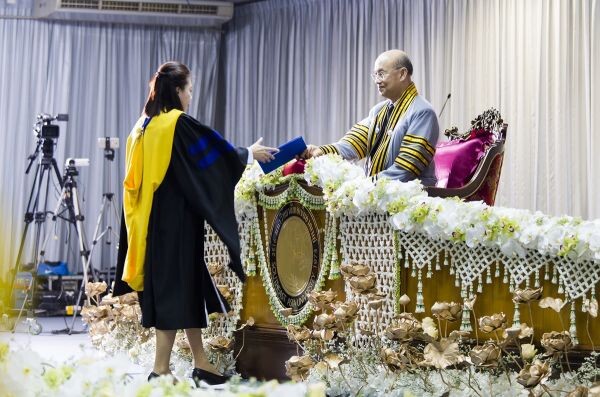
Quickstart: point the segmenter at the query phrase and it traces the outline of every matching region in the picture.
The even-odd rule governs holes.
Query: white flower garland
[[[528,249],[553,257],[566,257],[574,261],[591,260],[600,264],[600,219],[587,221],[571,216],[554,217],[526,210],[498,207],[491,207],[481,202],[465,202],[455,199],[429,197],[418,182],[405,183],[383,179],[374,182],[363,175],[361,168],[346,162],[336,155],[328,155],[308,160],[305,175],[307,181],[322,188],[325,194],[328,210],[336,214],[352,215],[374,211],[387,211],[390,215],[390,221],[395,229],[407,232],[421,232],[434,239],[465,242],[469,247],[480,245],[497,247],[507,256],[525,256]]]

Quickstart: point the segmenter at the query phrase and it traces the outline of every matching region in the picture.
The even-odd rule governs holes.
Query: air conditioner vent
[[[97,0],[88,1],[80,0],[82,1],[78,1],[74,0],[76,1],[61,1],[61,7],[67,9],[98,9],[99,7],[99,3],[101,3]]]
[[[133,2],[121,1],[111,1],[103,0],[100,7],[101,10],[122,11],[139,11],[139,4]]]
[[[35,0],[34,15],[39,18],[116,23],[136,23],[158,25],[206,27],[217,27],[231,19],[233,15],[233,6],[232,2],[213,0]]]
[[[200,5],[186,4],[181,6],[181,14],[194,14],[215,15],[218,13],[218,7],[214,6]]]

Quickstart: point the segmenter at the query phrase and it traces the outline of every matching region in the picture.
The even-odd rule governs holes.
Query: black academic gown
[[[248,153],[246,148],[233,148],[219,136],[210,135],[212,144],[201,153],[194,149],[200,140],[206,142],[206,134],[216,134],[190,116],[183,113],[177,121],[173,143],[171,159],[165,178],[154,194],[147,238],[147,246],[144,267],[144,291],[139,293],[143,326],[164,329],[206,328],[208,321],[208,315],[217,312],[228,312],[230,307],[218,290],[208,271],[204,258],[204,221],[208,222],[227,246],[232,258],[231,267],[241,279],[245,279],[240,260],[240,246],[237,223],[234,211],[234,188],[245,168]],[[122,221],[116,281],[114,291],[115,297],[132,290],[121,280],[127,246],[126,229]]]

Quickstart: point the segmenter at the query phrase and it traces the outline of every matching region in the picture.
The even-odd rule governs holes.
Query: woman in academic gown
[[[208,222],[228,248],[231,259],[230,267],[243,282],[245,277],[240,258],[240,244],[234,210],[234,188],[247,164],[255,159],[261,162],[269,162],[277,150],[260,145],[260,140],[249,148],[235,148],[216,132],[185,113],[188,109],[193,94],[189,68],[178,62],[168,62],[160,66],[150,83],[150,92],[142,115],[128,137],[123,197],[124,219],[122,223],[116,284],[114,290],[115,296],[131,291],[139,291],[143,327],[156,327],[156,350],[154,368],[148,379],[170,373],[169,361],[177,329],[184,329],[193,354],[194,366],[192,377],[197,385],[202,381],[211,384],[224,383],[227,379],[207,359],[203,346],[201,329],[207,327],[210,313],[228,313],[230,307],[217,288],[208,271],[204,258],[204,221]]]

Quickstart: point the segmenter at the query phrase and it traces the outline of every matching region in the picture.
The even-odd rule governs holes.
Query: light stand
[[[106,245],[111,246],[113,241],[117,242],[118,249],[119,234],[115,231],[119,221],[119,215],[114,200],[115,194],[109,191],[112,187],[111,181],[110,164],[115,158],[115,149],[119,147],[119,138],[102,137],[98,139],[98,146],[104,150],[104,172],[102,202],[101,208],[98,215],[95,230],[93,235],[90,254],[91,259],[95,248],[104,237]],[[107,275],[107,284],[110,291],[111,288],[111,267],[109,263]],[[106,226],[102,231],[101,228],[104,220]]]
[[[87,247],[83,222],[85,219],[81,212],[80,208],[78,188],[76,177],[79,173],[76,167],[89,165],[89,159],[67,159],[65,166],[65,171],[63,179],[63,188],[61,192],[61,196],[53,215],[52,220],[55,221],[59,218],[65,220],[71,225],[75,225],[78,240],[79,252],[81,258],[83,274],[83,280],[81,284],[77,298],[75,302],[71,327],[61,330],[53,331],[53,333],[67,333],[70,335],[80,331],[74,331],[74,326],[77,314],[82,311],[79,305],[86,286],[89,279],[88,271],[90,271],[94,282],[97,281],[97,276],[94,270],[90,265],[90,252]],[[49,238],[49,235],[44,243],[44,247],[42,253]],[[89,304],[89,298],[87,300]]]

